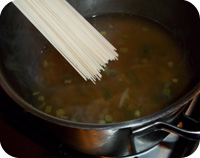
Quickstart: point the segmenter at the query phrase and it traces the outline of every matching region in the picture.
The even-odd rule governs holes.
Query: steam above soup
[[[191,71],[190,62],[179,41],[177,40],[167,31],[160,25],[147,19],[133,15],[123,14],[111,14],[107,15],[94,16],[88,19],[93,26],[117,48],[119,55],[119,60],[114,62],[110,62],[104,71],[102,80],[97,82],[95,86],[92,82],[85,82],[77,73],[56,50],[52,45],[45,45],[41,53],[39,60],[39,68],[36,74],[35,87],[32,92],[33,98],[33,103],[35,107],[51,115],[64,119],[72,121],[91,123],[99,123],[101,124],[125,121],[135,119],[155,113],[166,107],[181,96],[189,85],[192,76],[190,75]]]

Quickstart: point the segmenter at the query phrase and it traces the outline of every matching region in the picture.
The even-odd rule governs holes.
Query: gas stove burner
[[[174,134],[169,134],[161,143],[150,149],[144,152],[137,155],[126,156],[124,157],[123,158],[148,158],[152,157],[153,158],[180,158],[188,156],[193,153],[196,148],[198,147],[199,143],[195,141],[189,141]],[[103,158],[121,158],[123,157],[100,157]]]

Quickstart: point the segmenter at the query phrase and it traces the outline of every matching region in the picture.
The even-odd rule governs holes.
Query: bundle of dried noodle
[[[104,69],[109,60],[116,60],[118,56],[114,47],[86,20],[65,0],[14,0],[13,3],[49,41],[60,53],[77,71],[85,80],[91,79],[90,80],[95,83],[96,79],[100,80],[102,76],[101,76],[100,72]]]

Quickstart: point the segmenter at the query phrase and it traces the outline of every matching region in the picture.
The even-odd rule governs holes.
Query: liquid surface
[[[85,82],[60,54],[50,45],[45,45],[43,50],[40,51],[41,55],[39,59],[39,68],[36,74],[36,84],[32,94],[33,98],[34,106],[43,111],[51,115],[72,121],[91,123],[98,123],[103,124],[130,120],[149,115],[159,111],[166,107],[184,93],[190,81],[190,63],[179,42],[175,40],[171,34],[158,24],[138,16],[122,14],[111,14],[98,16],[88,19],[92,25],[116,47],[119,54],[119,61],[110,62],[102,73],[103,77],[95,85],[89,81]]]

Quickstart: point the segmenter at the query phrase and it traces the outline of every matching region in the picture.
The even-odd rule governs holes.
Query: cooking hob
[[[44,128],[46,125],[44,121],[31,114],[23,109],[12,100],[0,87],[0,128],[1,126],[0,135],[0,140],[1,144],[6,152],[10,155],[19,158],[74,158],[96,158],[93,156],[91,156],[75,151],[59,141],[48,128]],[[187,156],[191,154],[198,146],[198,142],[194,141],[189,141],[183,138],[177,136],[171,133],[165,140],[153,148],[145,152],[138,155],[130,156],[127,158],[179,158]],[[200,106],[195,106],[195,109],[193,109],[193,119],[200,120],[198,113],[200,109]],[[196,104],[200,104],[200,101]]]

